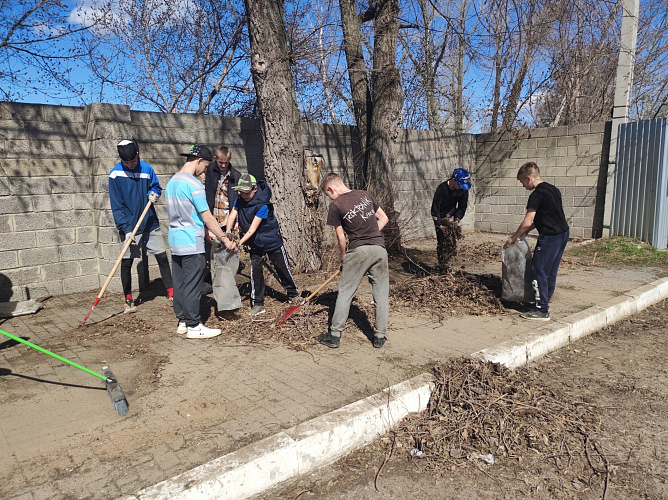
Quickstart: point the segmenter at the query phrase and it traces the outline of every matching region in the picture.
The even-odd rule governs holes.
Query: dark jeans
[[[193,254],[191,255],[172,255],[172,271],[174,287],[173,302],[173,306],[175,314],[180,321],[185,321],[188,327],[195,327],[201,322],[200,311],[200,304],[203,278],[206,265],[205,254]]]
[[[531,269],[532,283],[536,296],[536,307],[544,312],[548,312],[549,304],[555,289],[558,269],[569,237],[568,229],[566,232],[555,235],[546,235],[540,234],[535,247],[531,264]]]
[[[280,248],[274,251],[266,253],[274,266],[280,282],[289,297],[293,297],[299,294],[298,289],[292,276],[285,251],[283,245]],[[260,305],[264,305],[265,291],[265,285],[263,269],[263,258],[264,252],[258,252],[251,248],[251,306]]]

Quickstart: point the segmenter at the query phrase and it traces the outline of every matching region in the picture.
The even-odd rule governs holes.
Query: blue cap
[[[458,168],[454,170],[453,174],[453,178],[457,183],[461,189],[465,190],[469,190],[471,186],[470,173],[465,169]]]

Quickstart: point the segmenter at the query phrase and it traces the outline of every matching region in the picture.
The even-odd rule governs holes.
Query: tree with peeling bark
[[[279,221],[285,242],[285,248],[293,270],[299,272],[321,268],[321,250],[324,221],[322,196],[308,196],[305,184],[304,155],[301,137],[302,129],[300,116],[293,84],[284,19],[283,2],[263,0],[245,0],[251,55],[251,72],[257,96],[257,105],[263,142],[264,173],[267,181],[272,190],[275,213]]]

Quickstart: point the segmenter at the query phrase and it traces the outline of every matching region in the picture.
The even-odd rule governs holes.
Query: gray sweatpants
[[[348,317],[352,300],[364,276],[368,275],[375,307],[375,318],[374,333],[375,337],[385,337],[387,329],[389,310],[389,274],[387,254],[385,248],[377,245],[365,245],[349,251],[345,254],[343,261],[343,267],[339,283],[337,300],[330,328],[330,334],[335,337],[340,337]]]

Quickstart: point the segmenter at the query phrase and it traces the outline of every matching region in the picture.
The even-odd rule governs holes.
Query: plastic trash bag
[[[533,302],[535,299],[530,270],[532,255],[530,248],[524,237],[520,237],[515,244],[507,248],[501,248],[502,262],[502,300],[520,302]]]
[[[239,267],[239,252],[230,252],[220,241],[212,240],[211,260],[212,276],[212,285],[214,297],[217,303],[217,311],[223,311],[234,310],[238,309],[242,306],[241,299],[235,280],[235,276]]]

